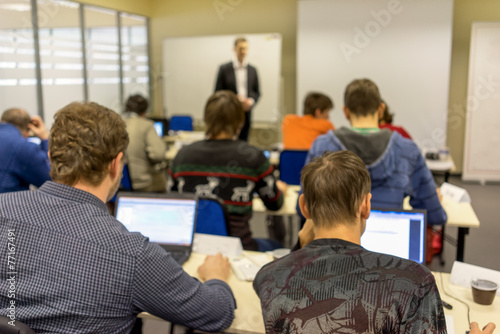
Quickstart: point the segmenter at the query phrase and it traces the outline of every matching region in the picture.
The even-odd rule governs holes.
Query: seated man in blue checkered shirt
[[[235,302],[231,289],[226,283],[229,273],[229,262],[221,256],[210,256],[198,270],[203,283],[185,273],[166,251],[138,233],[130,233],[122,224],[109,214],[105,203],[114,195],[120,182],[123,165],[123,154],[128,144],[128,137],[123,120],[113,111],[94,103],[71,103],[56,113],[49,140],[52,181],[47,181],[36,191],[24,191],[0,195],[0,256],[5,260],[12,254],[11,269],[6,265],[0,266],[0,315],[14,315],[15,320],[22,321],[38,333],[130,333],[139,312],[146,311],[171,322],[206,331],[220,331],[230,326],[234,317]]]

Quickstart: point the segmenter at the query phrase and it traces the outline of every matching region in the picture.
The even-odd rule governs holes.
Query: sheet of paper
[[[448,161],[432,160],[426,160],[426,164],[428,168],[432,171],[444,171],[451,170],[454,165],[453,161],[447,160]]]
[[[451,315],[445,315],[445,319],[446,323],[447,331],[448,334],[453,334],[455,333],[454,329],[454,325],[453,318]]]
[[[500,285],[500,272],[482,267],[477,266],[457,261],[455,261],[452,267],[450,278],[450,283],[468,288],[470,288],[472,278],[476,278],[489,280],[494,282]],[[497,290],[497,295],[500,295],[500,289]]]
[[[240,255],[242,251],[242,246],[240,238],[203,234],[199,233],[195,233],[195,236],[193,246],[193,251],[199,253],[210,255],[214,255],[220,252],[225,256],[230,257],[235,257]]]
[[[448,198],[456,203],[465,202],[470,203],[471,201],[470,197],[467,191],[464,189],[454,185],[445,182],[441,185],[440,189],[442,196]]]

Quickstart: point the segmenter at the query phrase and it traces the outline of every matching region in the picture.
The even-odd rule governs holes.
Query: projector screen
[[[297,78],[297,113],[302,114],[304,96],[311,91],[320,91],[333,98],[335,107],[329,118],[337,128],[349,125],[342,112],[344,91],[347,84],[356,78],[368,78],[374,81],[379,87],[382,97],[390,107],[390,112],[395,114],[393,124],[405,127],[421,149],[442,147],[446,145],[446,131],[452,31],[453,0],[416,0],[412,1],[386,0],[298,0]]]

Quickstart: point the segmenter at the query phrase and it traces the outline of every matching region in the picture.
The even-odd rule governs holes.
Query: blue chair
[[[172,116],[169,123],[169,130],[178,131],[182,130],[183,131],[193,131],[193,121],[191,116],[185,115],[186,116],[180,115],[175,115],[177,116]]]
[[[128,191],[133,191],[132,183],[130,173],[129,167],[127,163],[125,163],[123,168],[122,177],[120,183],[120,189]]]
[[[224,202],[217,196],[204,196],[199,198],[197,213],[196,233],[200,233],[224,236],[228,236],[230,231],[229,218]]]
[[[122,176],[119,187],[119,191],[133,191],[129,168],[127,163],[125,163],[123,168],[122,175]],[[113,206],[116,201],[117,194],[115,194],[108,202],[112,204]],[[112,207],[112,211],[114,211],[114,207]]]
[[[295,185],[300,185],[300,175],[301,171],[304,166],[308,151],[306,150],[283,150],[280,155],[279,169],[280,175],[280,180],[288,184]]]

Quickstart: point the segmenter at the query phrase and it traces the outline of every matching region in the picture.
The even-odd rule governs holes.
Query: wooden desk
[[[168,148],[165,154],[165,159],[169,161],[169,162],[173,161],[179,151],[180,150],[173,145],[172,146]]]
[[[231,270],[231,271],[228,283],[232,290],[237,304],[237,308],[235,311],[235,318],[228,331],[243,331],[257,333],[265,333],[265,331],[260,303],[260,301],[252,286],[252,282],[240,281]],[[202,264],[206,256],[203,254],[193,253],[189,259],[183,266],[184,270],[190,275],[199,279],[197,272],[197,268]],[[153,319],[163,321],[162,319],[145,312],[142,312],[138,317]],[[247,252],[250,254],[253,252]]]
[[[188,145],[194,142],[202,140],[205,138],[205,132],[201,131],[179,131],[176,135],[172,136],[164,137],[164,141],[167,143],[168,147],[165,157],[168,161],[172,161],[175,157],[182,146]]]
[[[443,161],[439,160],[427,160],[426,158],[426,165],[433,175],[440,174],[444,174],[444,181],[447,183],[451,172],[455,172],[456,171],[456,167],[453,160],[453,159],[450,153],[447,160]]]
[[[449,315],[453,317],[454,332],[462,334],[470,328],[467,319],[467,307],[461,303],[447,296],[445,292],[454,297],[468,304],[470,308],[470,322],[477,321],[480,328],[484,327],[488,322],[495,322],[498,327],[499,325],[500,311],[500,299],[497,295],[492,305],[486,306],[477,304],[473,301],[471,289],[449,283],[450,274],[433,272],[440,294],[442,300],[453,306],[453,310],[444,309],[445,315]]]
[[[288,216],[297,214],[296,209],[298,194],[300,190],[300,186],[292,185],[288,185],[287,189],[287,193],[285,195],[283,206],[277,211],[267,210],[262,201],[259,197],[254,197],[252,204],[253,208],[253,212],[257,212],[266,213],[271,215]]]
[[[456,333],[464,333],[469,327],[467,319],[467,310],[466,306],[451,298],[447,294],[459,299],[468,304],[470,308],[470,320],[478,322],[481,328],[491,321],[498,323],[498,316],[500,313],[500,299],[497,295],[493,304],[489,306],[480,305],[473,302],[470,288],[466,288],[449,283],[450,274],[444,273],[433,272],[440,294],[442,299],[453,306],[452,310],[444,309],[445,314],[453,317],[453,325]],[[237,279],[232,271],[228,282],[232,289],[237,303],[237,308],[235,311],[235,319],[227,331],[232,332],[245,331],[245,333],[265,333],[264,325],[261,310],[260,301],[252,286],[252,282],[244,282]],[[206,255],[193,253],[190,258],[183,266],[187,273],[198,278],[197,271],[198,266],[202,264]],[[143,311],[139,316],[148,319],[163,320]]]

